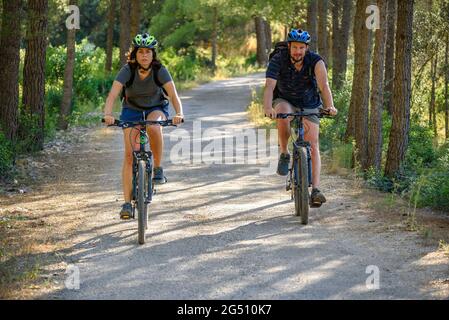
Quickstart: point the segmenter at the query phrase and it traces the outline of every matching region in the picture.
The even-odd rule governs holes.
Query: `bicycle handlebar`
[[[286,113],[278,113],[276,116],[276,118],[281,119],[285,119],[291,116],[296,117],[302,117],[314,115],[320,118],[325,118],[323,117],[331,118],[333,118],[332,117],[329,112],[323,109],[321,109],[319,113],[308,113],[304,112]]]
[[[115,119],[114,124],[112,125],[107,125],[110,126],[116,126],[124,128],[132,127],[135,126],[140,125],[144,126],[149,125],[173,126],[178,126],[174,124],[173,123],[172,119],[155,121],[151,120],[133,121],[123,121]],[[106,119],[102,119],[101,122],[104,123]],[[184,119],[182,119],[182,124],[184,121]]]

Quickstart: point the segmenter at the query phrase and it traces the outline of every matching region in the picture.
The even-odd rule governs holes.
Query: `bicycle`
[[[135,121],[132,122],[126,121],[115,120],[114,124],[109,126],[116,126],[124,128],[139,126],[139,146],[138,150],[133,150],[133,170],[132,175],[133,179],[132,200],[132,218],[135,219],[135,212],[137,208],[138,220],[138,244],[145,244],[145,231],[148,226],[148,215],[147,210],[148,206],[152,201],[153,196],[155,193],[154,185],[152,180],[153,164],[153,155],[150,146],[150,142],[146,130],[147,125],[176,126],[171,120],[149,121],[151,120]],[[103,118],[101,122],[106,122]]]
[[[319,109],[320,113],[308,113],[303,110],[301,112],[289,113],[281,113],[277,114],[276,118],[285,119],[292,116],[294,118],[290,121],[294,123],[296,138],[293,142],[293,155],[286,180],[286,190],[291,192],[291,198],[295,203],[295,215],[301,217],[301,223],[305,225],[308,224],[309,207],[319,207],[320,205],[314,204],[309,193],[309,189],[312,185],[311,147],[310,142],[304,140],[304,130],[303,117],[313,115],[315,115],[321,118],[329,116],[329,113],[324,111],[324,109]]]

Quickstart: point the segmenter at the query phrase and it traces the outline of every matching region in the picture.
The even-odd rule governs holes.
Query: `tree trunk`
[[[45,111],[44,107],[45,99],[45,69],[47,41],[46,36],[48,19],[47,21],[48,0],[28,0],[28,26],[26,43],[27,43],[24,66],[23,77],[23,103],[24,111],[29,114],[32,121],[33,130],[21,133],[25,135],[31,134],[32,142],[29,146],[29,151],[42,150],[44,141],[44,129]]]
[[[62,100],[60,114],[58,121],[58,130],[66,130],[68,127],[68,118],[71,112],[72,101],[73,83],[73,76],[75,64],[75,48],[76,40],[75,42],[76,29],[67,30],[67,56],[64,77],[63,95]],[[76,4],[76,1],[72,0],[70,2],[71,5]]]
[[[327,20],[328,4],[328,0],[321,0],[319,1],[318,2],[318,10],[319,14],[318,23],[318,52],[323,59],[327,62],[328,56],[327,33]]]
[[[333,87],[335,90],[335,81],[341,81],[341,79],[334,80],[335,72],[335,67],[338,63],[341,44],[340,41],[341,37],[340,30],[340,20],[341,8],[342,0],[332,0],[330,1],[332,20],[332,46],[331,51],[332,55],[331,56],[333,75]],[[338,79],[338,74],[337,77]]]
[[[448,91],[449,83],[449,64],[448,60],[449,52],[449,33],[446,33],[446,41],[445,62],[445,135],[446,139],[449,139],[449,95]]]
[[[142,7],[141,0],[131,0],[131,4],[130,29],[130,39],[133,39],[140,31],[140,26]]]
[[[266,20],[264,20],[265,29],[266,35],[266,46],[267,52],[270,52],[272,48],[272,32],[270,24],[270,22]]]
[[[263,67],[266,66],[268,58],[266,48],[267,48],[266,41],[266,37],[265,24],[263,18],[259,16],[255,17],[256,34],[257,40],[257,61],[259,65]]]
[[[429,124],[432,128],[434,133],[434,137],[437,137],[437,129],[436,106],[436,82],[437,78],[438,56],[438,44],[437,44],[434,57],[432,58],[431,69],[431,94],[429,108]]]
[[[127,62],[126,52],[127,53],[130,47],[131,40],[130,39],[130,8],[131,10],[130,0],[120,0],[120,62],[121,66],[125,65]]]
[[[374,59],[372,69],[372,87],[371,100],[370,123],[370,132],[368,148],[368,161],[366,169],[373,166],[378,172],[381,168],[382,148],[382,122],[383,100],[383,83],[385,55],[386,33],[386,29],[387,23],[384,15],[380,15],[380,29],[376,30],[374,53]],[[377,5],[381,13],[385,9],[387,0],[377,0]]]
[[[348,121],[346,135],[347,142],[351,136],[355,138],[355,148],[354,158],[360,163],[363,169],[367,167],[368,150],[367,146],[368,138],[368,120],[369,88],[370,65],[371,51],[372,34],[371,30],[367,29],[365,23],[365,11],[368,4],[368,0],[361,0],[357,2],[353,34],[354,32],[354,39],[355,57],[353,81],[351,99],[349,110]]]
[[[392,114],[392,98],[394,79],[394,59],[395,37],[395,29],[397,17],[397,0],[387,0],[387,31],[385,66],[385,90],[384,97],[385,101],[384,105],[390,115]]]
[[[106,63],[105,68],[106,72],[110,73],[112,68],[113,43],[114,29],[115,22],[115,18],[116,0],[110,0],[110,5],[108,15],[108,24],[107,37],[106,58]]]
[[[333,26],[332,56],[332,71],[333,69],[332,80],[333,90],[337,91],[341,89],[346,78],[347,60],[348,55],[347,54],[349,42],[349,33],[351,20],[352,0],[334,0],[332,8]],[[341,23],[338,21],[341,20]]]
[[[307,25],[308,31],[311,36],[310,49],[312,51],[317,51],[318,27],[317,15],[318,11],[318,1],[314,0],[308,0],[307,13]]]
[[[413,25],[413,13],[414,1],[398,1],[396,41],[395,68],[393,104],[392,125],[390,135],[390,139],[385,170],[385,175],[392,178],[396,176],[400,172],[402,163],[408,146],[408,138],[410,123],[411,76],[412,45]]]
[[[2,87],[0,91],[0,99],[1,103],[0,112],[0,126],[6,138],[14,142],[17,136],[18,122],[19,84],[20,43],[20,26],[22,14],[22,0],[17,1],[3,0],[2,15],[2,22],[0,44],[0,60],[2,63],[0,70],[0,82]]]
[[[212,63],[212,70],[215,74],[216,67],[217,49],[218,28],[218,9],[216,6],[212,8],[213,12],[213,23],[212,42],[212,59],[211,57]]]
[[[368,4],[368,0],[358,0],[356,7],[356,12],[353,31],[354,37],[355,58],[354,59],[354,69],[351,100],[349,110],[347,128],[345,136],[346,141],[350,141],[350,137],[355,137],[356,149],[354,154],[356,161],[359,161],[363,168],[366,168],[368,133],[368,114],[369,92],[370,61],[371,55],[371,45],[372,31],[366,28],[365,20],[366,18],[365,11]]]

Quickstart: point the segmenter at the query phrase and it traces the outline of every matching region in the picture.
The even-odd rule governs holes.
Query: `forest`
[[[20,155],[38,152],[60,131],[90,123],[99,123],[107,94],[117,73],[126,62],[126,53],[135,34],[147,31],[159,40],[158,54],[181,90],[203,82],[266,70],[269,55],[278,41],[283,41],[291,27],[306,30],[313,36],[310,50],[318,52],[326,62],[335,105],[339,112],[335,121],[324,122],[321,129],[321,146],[336,165],[353,170],[372,187],[406,197],[412,206],[428,206],[449,212],[449,0],[322,0],[316,1],[258,0],[68,0],[3,0],[0,10],[0,84],[0,183],[5,183],[15,177],[15,161]],[[260,97],[256,95],[250,107],[261,108]]]

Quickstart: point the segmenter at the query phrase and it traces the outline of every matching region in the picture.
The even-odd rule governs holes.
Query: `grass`
[[[438,245],[439,250],[445,253],[445,255],[449,256],[449,243],[448,243],[444,240],[440,240],[439,243],[439,247]]]
[[[256,127],[260,128],[269,129],[276,128],[276,124],[275,120],[273,120],[265,116],[262,99],[263,101],[263,94],[262,90],[259,91],[255,89],[252,89],[252,100],[250,104],[247,108],[248,118]]]

